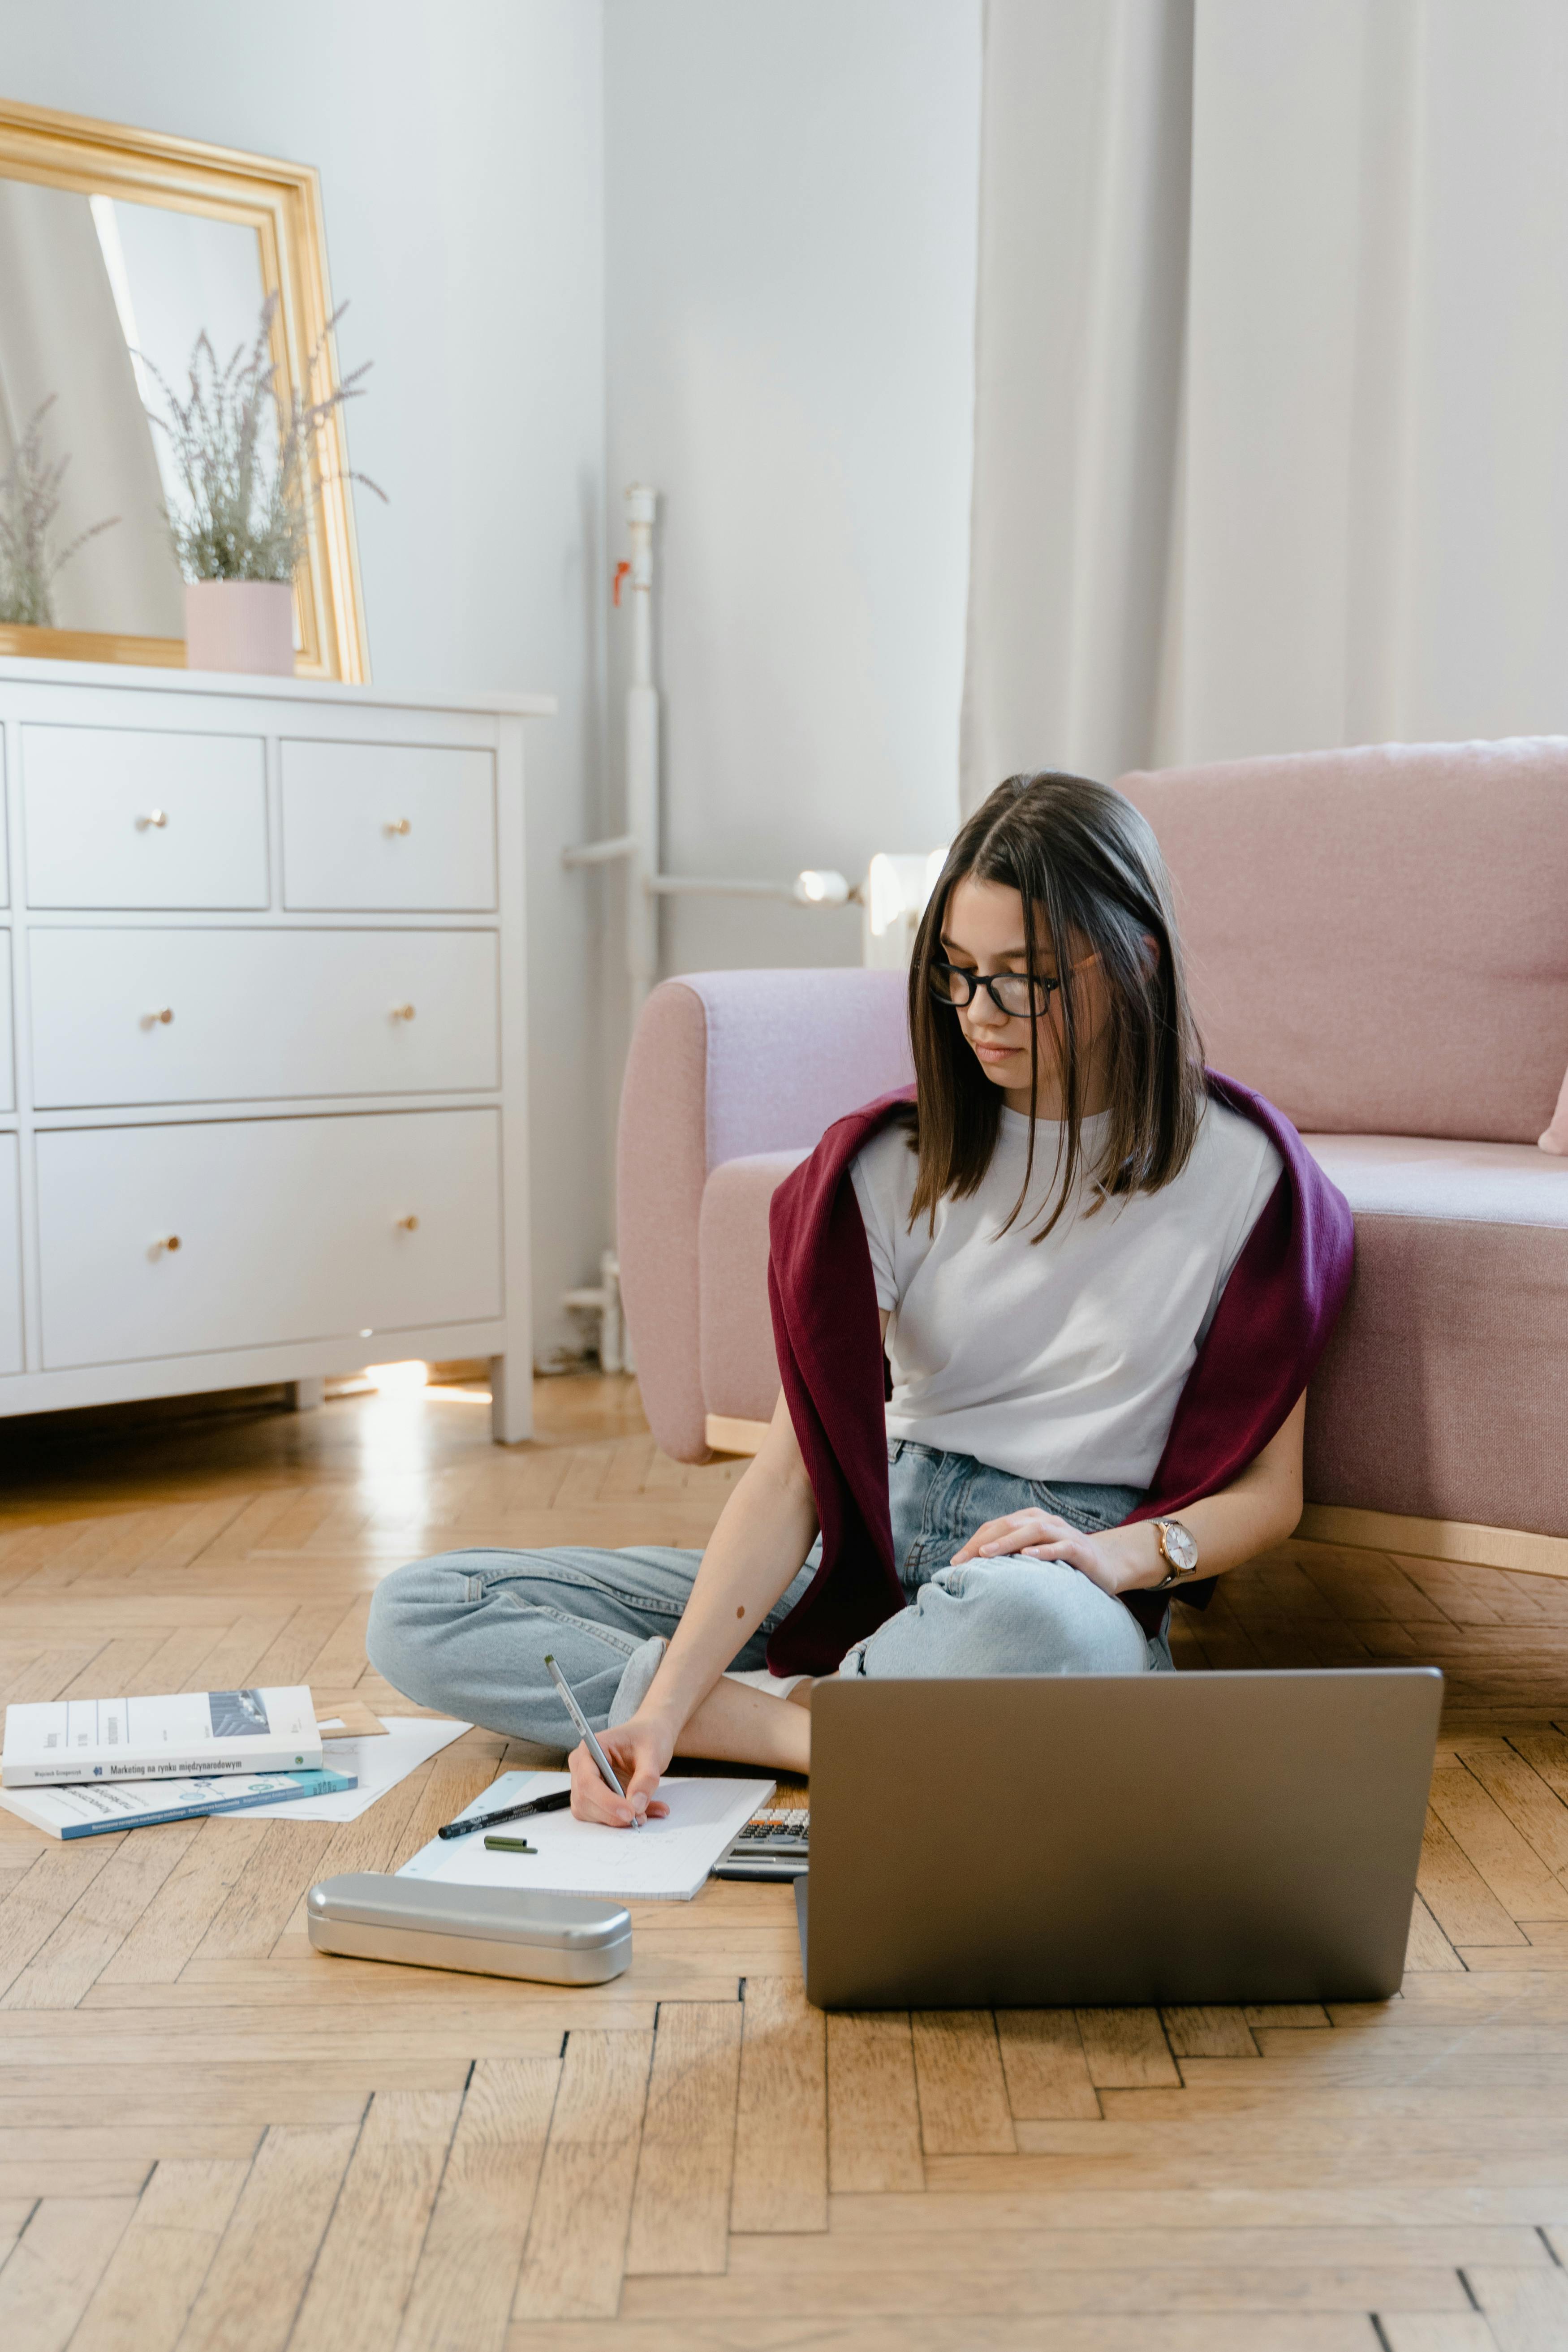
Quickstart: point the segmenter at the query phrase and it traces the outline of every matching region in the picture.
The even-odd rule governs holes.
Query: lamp
[[[854,894],[845,877],[839,872],[830,869],[805,869],[796,877],[791,894],[795,900],[802,905],[835,908],[847,904]]]

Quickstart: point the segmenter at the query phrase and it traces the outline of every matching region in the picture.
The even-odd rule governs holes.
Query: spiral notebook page
[[[524,1838],[538,1850],[531,1855],[486,1851],[481,1831],[458,1840],[432,1839],[397,1874],[453,1883],[646,1900],[689,1900],[700,1891],[714,1865],[750,1817],[773,1793],[773,1780],[666,1778],[658,1794],[670,1807],[668,1817],[647,1822],[640,1831],[617,1830],[574,1820],[567,1811],[538,1815],[502,1826],[501,1834]],[[487,1788],[464,1813],[484,1815],[568,1786],[566,1773],[506,1773]]]

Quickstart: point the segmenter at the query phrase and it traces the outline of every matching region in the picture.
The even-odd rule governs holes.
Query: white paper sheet
[[[504,1834],[524,1837],[539,1850],[533,1856],[486,1851],[481,1832],[454,1842],[434,1839],[402,1867],[401,1874],[454,1883],[632,1899],[689,1900],[700,1890],[716,1861],[774,1788],[773,1780],[665,1778],[658,1795],[671,1807],[668,1818],[650,1821],[637,1832],[576,1821],[565,1811],[531,1817],[505,1827]],[[569,1786],[569,1775],[555,1773],[505,1773],[464,1811],[484,1814]]]
[[[279,1806],[259,1806],[247,1809],[250,1819],[283,1818],[341,1823],[355,1820],[416,1768],[471,1727],[468,1723],[447,1719],[386,1716],[384,1735],[332,1739],[327,1759],[331,1769],[356,1774],[359,1785],[354,1790],[337,1797],[306,1799]]]

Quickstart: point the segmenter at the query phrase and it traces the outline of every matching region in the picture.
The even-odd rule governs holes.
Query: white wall
[[[954,825],[968,541],[981,45],[981,0],[605,0],[609,553],[624,552],[622,487],[641,478],[665,494],[658,557],[664,623],[658,673],[666,697],[667,866],[674,870],[786,878],[805,865],[837,866],[857,880],[873,851],[930,848]],[[852,962],[858,959],[858,914],[811,914],[753,901],[687,901],[666,908],[665,969]],[[624,678],[625,632],[612,624],[611,682]]]
[[[368,392],[349,418],[353,460],[390,493],[384,508],[361,491],[356,503],[373,677],[452,689],[541,688],[560,696],[561,716],[531,728],[533,1183],[538,1344],[565,1337],[558,1295],[590,1273],[607,1223],[603,1089],[582,1079],[595,1055],[596,970],[576,899],[560,887],[559,848],[595,828],[602,686],[604,352],[601,12],[596,0],[468,0],[440,9],[423,0],[275,0],[255,10],[199,0],[69,0],[69,5],[0,0],[0,51],[8,97],[311,163],[320,169],[334,296],[353,302],[339,340],[344,368],[374,359]]]

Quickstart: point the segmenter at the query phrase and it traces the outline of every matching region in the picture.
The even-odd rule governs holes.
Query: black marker
[[[528,1816],[562,1810],[571,1803],[571,1790],[566,1790],[485,1814],[463,1817],[438,1829],[437,1835],[443,1840],[458,1838]]]

